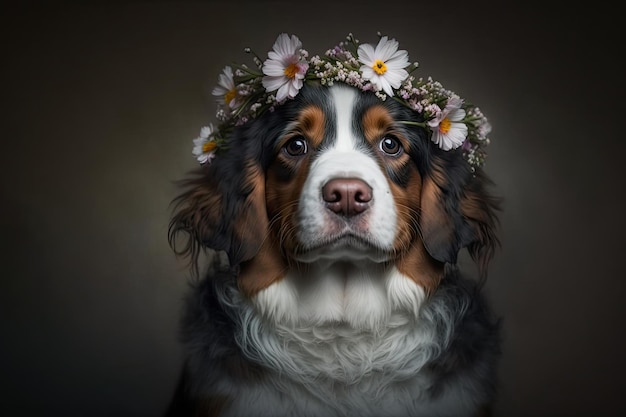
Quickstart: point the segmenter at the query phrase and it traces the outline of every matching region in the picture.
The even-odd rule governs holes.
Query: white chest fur
[[[381,416],[431,415],[432,407],[449,408],[449,404],[460,404],[461,391],[451,390],[436,403],[419,400],[431,384],[428,374],[420,371],[439,351],[442,341],[429,321],[419,321],[420,306],[424,301],[423,289],[391,267],[385,270],[383,266],[369,264],[362,267],[345,264],[334,264],[287,277],[259,293],[240,313],[240,331],[237,340],[245,355],[272,371],[265,373],[262,384],[223,387],[225,392],[236,392],[237,402],[227,415],[248,417],[252,409],[257,416]],[[455,397],[454,401],[440,402],[450,395]],[[455,416],[459,409],[447,414],[432,414]]]

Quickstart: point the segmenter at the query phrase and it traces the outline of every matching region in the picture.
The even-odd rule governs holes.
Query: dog
[[[169,239],[177,254],[187,256],[198,274],[201,253],[208,252],[210,261],[202,270],[202,277],[191,284],[183,320],[184,368],[167,416],[281,416],[320,417],[337,416],[384,417],[489,416],[496,395],[497,363],[500,352],[500,325],[481,290],[488,265],[499,243],[496,233],[500,201],[489,192],[492,182],[481,168],[471,169],[460,152],[443,150],[429,139],[419,114],[394,100],[382,100],[373,92],[338,83],[332,86],[304,85],[293,99],[234,130],[223,153],[185,179],[170,224]],[[460,250],[467,250],[483,279],[463,275],[457,266]]]

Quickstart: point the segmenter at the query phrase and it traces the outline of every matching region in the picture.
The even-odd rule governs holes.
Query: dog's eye
[[[283,148],[285,152],[291,156],[301,156],[307,153],[307,143],[304,138],[300,137],[295,137],[286,143]]]
[[[398,139],[391,136],[385,136],[380,142],[379,146],[381,151],[388,155],[392,156],[396,156],[400,155],[403,149]]]

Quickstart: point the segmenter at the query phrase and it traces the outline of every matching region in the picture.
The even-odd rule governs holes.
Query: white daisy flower
[[[464,102],[459,97],[450,97],[444,109],[433,119],[428,121],[428,125],[433,129],[431,140],[442,149],[446,151],[457,148],[462,145],[466,138],[468,133],[468,128],[466,124],[462,122],[466,115],[466,111],[460,107]]]
[[[231,66],[226,66],[223,70],[222,74],[219,75],[218,81],[218,85],[213,89],[212,94],[218,97],[217,100],[219,104],[229,107],[231,110],[237,108],[240,103],[239,96],[233,77],[233,72]]]
[[[214,139],[209,139],[212,134],[214,129],[212,123],[208,126],[202,127],[200,133],[199,137],[193,140],[194,145],[193,152],[194,155],[201,164],[210,163],[215,156],[215,151],[217,147],[217,144]]]
[[[382,90],[390,96],[393,96],[393,89],[401,86],[403,81],[409,76],[408,72],[404,69],[409,65],[408,54],[406,50],[398,50],[398,42],[394,39],[389,40],[387,36],[382,36],[376,48],[369,44],[363,44],[358,47],[358,59],[363,64],[360,68],[363,77],[371,82],[379,91]]]
[[[261,82],[268,92],[277,91],[276,96],[276,101],[281,102],[288,98],[294,98],[302,87],[304,78],[308,68],[308,63],[305,61],[306,51],[301,50],[302,45],[298,37],[294,35],[290,36],[284,33],[279,35],[273,47],[273,50],[268,53],[269,58],[265,60],[263,65],[262,70],[265,75]]]

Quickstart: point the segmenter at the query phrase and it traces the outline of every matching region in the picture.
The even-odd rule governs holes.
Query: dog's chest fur
[[[372,328],[357,329],[345,322],[314,323],[307,319],[298,324],[270,323],[259,314],[259,310],[230,283],[229,270],[216,274],[216,286],[201,286],[190,300],[188,322],[195,330],[187,342],[193,352],[190,358],[197,390],[237,399],[220,416],[394,416],[474,416],[476,408],[492,396],[492,361],[496,351],[495,327],[489,321],[483,303],[472,298],[472,284],[450,270],[447,282],[421,306],[419,316],[402,310],[392,310],[385,320]],[[220,304],[230,306],[225,309],[213,307]],[[456,305],[461,310],[449,309],[451,304]]]

